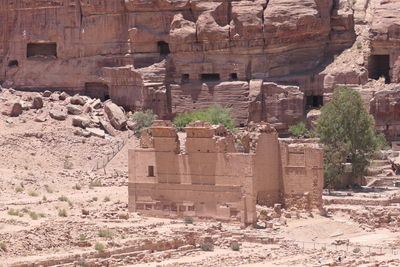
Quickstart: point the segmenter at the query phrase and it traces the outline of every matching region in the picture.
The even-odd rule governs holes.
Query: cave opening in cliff
[[[231,73],[230,76],[230,80],[234,81],[238,80],[238,76],[237,73]]]
[[[158,48],[158,50],[161,56],[167,56],[170,52],[169,44],[163,41],[159,41],[157,44]]]
[[[306,109],[308,110],[313,109],[317,109],[323,106],[323,96],[319,95],[312,95],[310,96],[306,96]]]
[[[377,80],[382,77],[384,77],[385,81],[386,85],[387,84],[391,83],[390,70],[390,56],[388,55],[371,55],[369,59],[369,69],[368,67],[369,74],[369,78]]]
[[[102,100],[100,101],[105,101],[109,99],[110,99],[109,92],[109,88],[107,84],[96,82],[87,82],[89,83],[85,83],[85,90],[84,94],[92,98],[96,98]]]
[[[11,60],[10,62],[9,60],[8,67],[13,68],[14,67],[18,67],[19,65],[19,64],[18,60]]]
[[[216,73],[204,73],[206,74],[201,74],[200,77],[201,81],[219,81],[220,79],[220,74]]]
[[[49,58],[57,58],[57,44],[55,43],[28,43],[27,46],[27,57],[30,58],[34,57]]]

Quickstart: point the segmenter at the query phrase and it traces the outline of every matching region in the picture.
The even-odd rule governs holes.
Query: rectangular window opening
[[[200,79],[203,81],[219,81],[220,79],[220,74],[216,73],[205,73],[207,74],[202,74],[200,75]]]
[[[28,43],[27,46],[27,57],[30,58],[36,57],[48,59],[51,58],[57,58],[57,44],[55,43]]]
[[[154,166],[148,166],[148,177],[155,177],[154,172]]]
[[[306,96],[306,108],[309,109],[319,108],[323,106],[323,96],[319,95],[313,95],[309,96]]]

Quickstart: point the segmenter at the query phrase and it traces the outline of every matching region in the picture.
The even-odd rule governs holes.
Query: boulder
[[[32,107],[30,108],[35,109],[41,109],[43,106],[43,100],[41,96],[35,96],[32,101]]]
[[[23,110],[27,110],[31,109],[32,105],[32,104],[25,101],[20,101],[21,105]]]
[[[62,92],[59,96],[59,100],[66,100],[69,96],[66,92]]]
[[[66,106],[68,114],[74,115],[78,115],[82,114],[82,110],[81,110],[80,106],[75,105],[71,104],[69,104]]]
[[[70,103],[72,104],[79,105],[83,106],[86,102],[84,98],[82,96],[76,95],[70,98]]]
[[[93,127],[93,124],[90,118],[83,116],[74,116],[72,120],[72,124],[73,126],[82,128]]]
[[[90,103],[90,107],[93,109],[98,109],[102,107],[100,99],[96,99],[94,100]]]
[[[74,134],[78,136],[89,137],[90,137],[91,133],[86,130],[85,130],[81,128],[77,128],[74,130]]]
[[[116,132],[112,125],[108,122],[104,120],[100,119],[100,123],[101,127],[105,130],[105,132],[112,136],[116,136]]]
[[[17,117],[22,114],[23,110],[21,103],[18,101],[16,102],[14,102],[7,104],[5,110],[1,113],[4,115],[6,115],[12,117]]]
[[[42,93],[43,97],[50,97],[52,93],[51,91],[47,90]]]
[[[104,138],[105,136],[105,132],[102,130],[98,128],[86,128],[86,129],[92,136],[101,137],[99,138]]]
[[[135,130],[136,123],[130,120],[128,120],[127,123],[127,128],[131,130]]]
[[[48,119],[44,116],[39,116],[35,118],[34,121],[37,122],[44,122]]]
[[[111,124],[114,128],[118,130],[122,130],[126,126],[127,122],[125,115],[123,111],[120,107],[115,104],[111,102],[107,102],[104,107],[105,112]]]
[[[53,109],[49,111],[49,113],[50,117],[56,120],[58,120],[62,121],[66,119],[67,117],[67,113],[61,110],[60,110]]]
[[[49,100],[55,102],[61,100],[59,98],[59,94],[57,93],[52,93],[50,97],[49,96]]]

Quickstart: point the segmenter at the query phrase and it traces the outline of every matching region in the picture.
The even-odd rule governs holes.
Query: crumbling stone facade
[[[305,209],[321,208],[322,202],[323,175],[322,170],[322,150],[316,144],[291,144],[278,140],[276,130],[266,123],[259,127],[255,148],[242,151],[235,144],[235,137],[222,126],[215,126],[202,122],[192,123],[185,128],[186,140],[181,146],[177,130],[170,122],[156,120],[150,130],[151,134],[146,133],[141,140],[142,147],[129,150],[129,209],[149,215],[180,217],[186,216],[207,217],[224,220],[237,219],[243,224],[252,224],[256,222],[256,204],[271,205],[281,203],[288,207],[296,206]]]

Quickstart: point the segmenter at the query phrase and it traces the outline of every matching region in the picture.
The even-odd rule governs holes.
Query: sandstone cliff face
[[[212,103],[219,102],[232,106],[239,123],[247,123],[252,100],[249,97],[249,81],[253,79],[271,79],[312,70],[322,63],[326,54],[349,45],[353,40],[344,38],[339,46],[333,35],[338,30],[336,21],[345,21],[345,27],[338,29],[353,37],[351,14],[338,14],[332,0],[308,0],[304,1],[282,0],[233,1],[169,0],[99,0],[6,1],[2,0],[0,6],[3,28],[0,33],[1,43],[0,51],[2,59],[0,78],[5,86],[28,89],[59,89],[80,92],[104,98],[109,98],[129,109],[153,109],[162,117],[167,117],[177,112],[202,108]],[[274,104],[275,112],[260,114],[261,119],[289,122],[277,113],[285,113],[284,108]],[[296,110],[303,106],[301,96],[296,103]]]
[[[0,0],[0,7],[2,27],[0,33],[0,78],[5,86],[24,89],[47,89],[73,91],[104,99],[108,98],[130,110],[152,109],[162,118],[168,118],[182,111],[204,108],[214,103],[220,103],[231,107],[239,125],[252,120],[264,120],[282,126],[283,131],[291,124],[305,119],[306,110],[319,107],[337,84],[365,84],[368,79],[369,61],[367,56],[359,65],[347,70],[328,66],[335,55],[354,44],[355,34],[354,14],[358,15],[356,23],[370,26],[372,53],[390,53],[391,80],[398,80],[400,66],[398,46],[398,16],[391,15],[399,10],[397,1],[360,0],[355,3],[345,0],[256,0],[239,1],[217,0],[213,1],[199,0],[26,0],[12,1]]]

